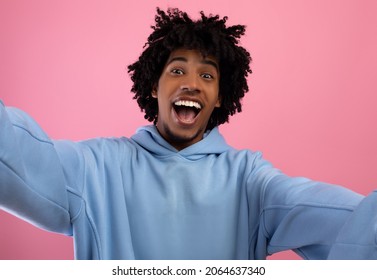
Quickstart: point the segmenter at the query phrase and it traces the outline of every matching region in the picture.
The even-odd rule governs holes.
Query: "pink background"
[[[100,136],[130,136],[141,125],[146,123],[130,93],[131,84],[125,67],[138,58],[153,23],[156,8],[178,7],[197,17],[199,10],[229,16],[229,23],[248,25],[248,33],[241,43],[252,53],[254,73],[250,79],[250,93],[244,100],[244,112],[231,118],[230,123],[220,128],[230,143],[236,147],[263,151],[266,158],[289,175],[298,175],[345,186],[366,195],[377,186],[377,135],[376,131],[377,75],[377,1],[320,0],[312,1],[290,0],[248,1],[244,0],[214,1],[100,1],[0,0],[0,98],[9,106],[16,106],[30,113],[52,138],[66,138],[76,140]],[[73,259],[72,238],[41,231],[0,210],[0,259]],[[297,258],[291,253],[279,253],[272,258],[278,259]]]

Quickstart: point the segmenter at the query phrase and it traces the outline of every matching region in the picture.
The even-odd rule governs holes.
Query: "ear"
[[[157,85],[153,86],[151,95],[152,95],[153,98],[157,98],[157,86],[155,86]]]
[[[220,106],[221,108],[221,102],[222,104],[221,100],[221,96],[219,94],[218,97],[216,104],[215,103],[215,107],[219,108]]]

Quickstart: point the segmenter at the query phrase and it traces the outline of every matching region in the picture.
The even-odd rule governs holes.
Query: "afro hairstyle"
[[[127,67],[133,83],[131,90],[141,110],[145,112],[145,119],[156,124],[158,115],[158,106],[157,99],[152,97],[152,90],[158,83],[159,79],[170,53],[175,50],[181,48],[197,50],[204,56],[212,56],[216,58],[219,64],[220,71],[219,92],[219,97],[221,101],[221,106],[214,109],[207,125],[207,130],[229,121],[229,116],[242,111],[241,100],[248,91],[247,76],[252,72],[250,68],[251,57],[248,51],[239,45],[239,39],[245,32],[245,25],[226,26],[227,17],[220,18],[217,14],[207,16],[200,11],[201,19],[194,21],[186,13],[174,8],[169,8],[166,12],[158,8],[155,18],[155,26],[150,27],[154,30],[149,36],[139,60]]]

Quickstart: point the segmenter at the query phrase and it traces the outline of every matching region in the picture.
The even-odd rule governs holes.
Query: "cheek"
[[[169,99],[168,100],[167,95],[166,97],[160,89],[157,93],[157,100],[159,112],[159,114],[163,113],[163,114],[168,112],[169,108],[170,108],[170,104]]]

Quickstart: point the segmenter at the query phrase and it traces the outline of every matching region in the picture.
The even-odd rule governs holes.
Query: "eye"
[[[170,72],[173,74],[178,75],[183,75],[184,73],[185,72],[181,69],[177,68],[173,68]]]
[[[214,78],[214,76],[208,73],[205,73],[201,74],[201,77],[208,80],[213,80]]]

